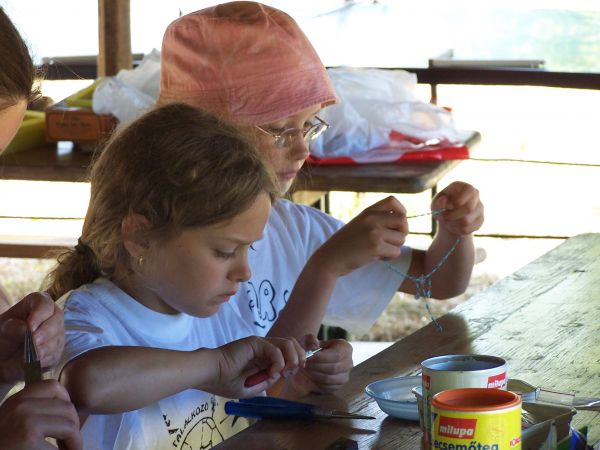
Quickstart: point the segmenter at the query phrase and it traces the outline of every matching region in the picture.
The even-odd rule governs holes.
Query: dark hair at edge
[[[249,208],[260,193],[267,193],[274,202],[278,191],[275,178],[252,143],[236,128],[205,112],[183,104],[169,104],[149,112],[113,136],[102,151],[91,170],[91,195],[79,244],[75,249],[64,252],[58,256],[56,265],[45,281],[50,294],[56,299],[69,291],[100,277],[112,277],[118,264],[130,270],[132,262],[125,249],[121,232],[121,221],[130,214],[142,215],[148,222],[148,229],[140,232],[140,236],[162,240],[172,238],[187,227],[207,226],[228,221]]]
[[[28,48],[20,34],[13,23],[7,15],[2,7],[0,7],[0,60],[1,64],[0,73],[0,99],[8,100],[10,104],[15,104],[22,100],[30,101],[39,95],[38,89],[32,90],[33,83],[37,74]]]

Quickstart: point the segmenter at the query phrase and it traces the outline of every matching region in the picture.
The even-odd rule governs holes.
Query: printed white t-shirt
[[[274,204],[270,217],[261,240],[254,243],[248,254],[252,275],[249,281],[241,284],[239,291],[232,299],[245,321],[253,327],[253,335],[265,336],[287,302],[295,282],[312,253],[345,224],[314,208],[281,199]],[[396,270],[391,269],[382,261],[373,262],[345,276],[339,278],[329,303],[323,323],[327,325],[341,327],[359,336],[366,333],[390,301],[405,278],[397,272],[406,273],[410,267],[412,251],[409,247],[402,247],[402,254],[396,259],[389,262]]]
[[[65,351],[56,371],[56,376],[67,362],[92,349],[107,346],[140,346],[187,351],[203,348],[214,348],[237,339],[250,335],[251,331],[239,316],[237,310],[227,303],[221,306],[219,317],[198,318],[183,314],[169,315],[156,312],[143,306],[107,279],[99,279],[92,283],[81,287],[63,296],[60,301],[64,306],[66,336]],[[224,409],[225,399],[203,391],[189,389],[135,411],[118,414],[88,416],[82,428],[85,449],[146,450],[172,449],[176,450],[207,449],[248,426],[248,420],[226,415]]]

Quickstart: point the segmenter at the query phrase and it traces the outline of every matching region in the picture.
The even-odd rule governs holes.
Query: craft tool
[[[247,399],[241,399],[237,401],[227,401],[225,404],[225,412],[231,415],[254,418],[287,419],[312,419],[316,418],[321,419],[375,419],[375,417],[335,410],[322,409],[315,405],[271,397],[260,396]]]
[[[26,387],[30,383],[42,380],[42,372],[40,363],[35,346],[31,331],[27,328],[24,345],[24,379]]]

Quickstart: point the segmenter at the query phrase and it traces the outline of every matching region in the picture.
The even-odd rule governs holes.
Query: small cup
[[[505,360],[499,357],[483,355],[445,355],[427,359],[421,363],[422,373],[422,379],[423,415],[426,433],[430,432],[432,424],[431,413],[431,400],[435,394],[448,389],[467,388],[496,388],[506,390],[507,382],[507,365]]]

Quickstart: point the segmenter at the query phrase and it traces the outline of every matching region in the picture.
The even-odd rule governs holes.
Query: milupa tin
[[[505,360],[498,357],[482,355],[446,355],[431,358],[421,362],[422,372],[423,414],[425,431],[430,434],[431,428],[431,400],[435,394],[445,390],[459,388],[486,388],[507,390],[507,365]]]
[[[432,434],[431,449],[454,450],[521,450],[521,398],[512,392],[495,389],[479,388],[463,388],[446,390],[434,395],[431,403],[432,413]]]

